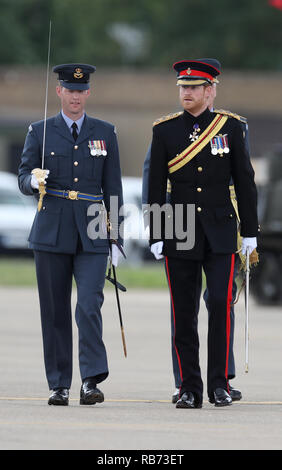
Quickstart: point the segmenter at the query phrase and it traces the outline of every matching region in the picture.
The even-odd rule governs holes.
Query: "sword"
[[[124,353],[125,357],[127,357],[127,351],[126,347],[124,331],[120,305],[118,288],[116,276],[116,270],[114,265],[112,265],[114,278],[115,284],[115,289],[117,302],[119,315],[120,324],[122,340]]]
[[[126,347],[124,331],[121,310],[119,296],[119,289],[125,292],[126,288],[121,284],[117,280],[116,271],[115,267],[112,262],[112,244],[116,244],[122,255],[126,258],[125,254],[121,246],[118,241],[111,238],[111,232],[112,226],[110,220],[110,212],[107,215],[107,226],[108,238],[110,253],[110,264],[108,272],[106,279],[110,281],[115,287],[116,298],[117,302],[119,317],[121,332],[124,354],[127,358],[127,351]],[[113,270],[113,279],[111,276],[111,267]]]
[[[50,53],[51,37],[51,30],[52,24],[50,19],[49,28],[48,46],[47,67],[46,78],[45,99],[44,121],[43,134],[42,155],[42,171],[44,168],[44,159],[45,149],[46,131],[47,109],[48,98],[49,76]],[[39,192],[38,211],[40,211],[42,207],[42,204],[45,193],[46,195],[45,185],[44,181],[39,183]]]
[[[246,256],[246,274],[245,295],[245,373],[248,373],[249,367],[249,276],[250,272],[249,259],[250,253],[249,255],[249,250],[247,247]]]
[[[107,280],[113,284],[114,286],[116,285],[118,289],[119,289],[124,292],[128,291],[127,290],[125,286],[124,286],[114,278],[111,277],[111,262],[108,269],[108,274],[106,276],[106,280]]]

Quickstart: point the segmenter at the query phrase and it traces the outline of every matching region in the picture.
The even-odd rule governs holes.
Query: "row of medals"
[[[89,141],[88,147],[90,148],[90,154],[93,156],[106,156],[107,154],[106,145],[104,140],[92,140],[94,141]]]
[[[212,138],[210,142],[211,146],[211,151],[212,155],[218,155],[222,157],[225,154],[229,153],[230,149],[229,150],[228,143],[227,134],[224,135],[220,134],[219,135]],[[199,134],[200,130],[199,124],[194,124],[193,129],[193,133],[189,135],[191,142],[195,141],[199,138]]]

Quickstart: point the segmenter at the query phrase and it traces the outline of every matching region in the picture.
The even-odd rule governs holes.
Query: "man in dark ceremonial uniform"
[[[30,125],[23,150],[19,173],[19,187],[25,195],[38,195],[39,184],[44,184],[46,193],[43,199],[41,208],[36,214],[29,238],[30,246],[34,251],[40,302],[45,368],[49,387],[52,391],[48,403],[52,405],[68,405],[72,376],[72,330],[71,297],[73,276],[77,286],[77,301],[75,317],[79,333],[79,363],[82,382],[80,397],[80,404],[95,404],[104,400],[103,394],[96,386],[108,377],[108,367],[106,350],[102,337],[102,322],[101,309],[103,302],[103,292],[109,248],[109,241],[100,224],[100,232],[99,236],[89,232],[90,223],[99,213],[103,214],[104,206],[109,212],[111,197],[116,197],[118,210],[123,203],[119,154],[115,128],[112,124],[86,115],[85,105],[90,93],[89,85],[90,75],[95,71],[95,67],[87,64],[65,64],[54,67],[53,71],[58,74],[59,81],[56,91],[61,103],[61,111],[55,116],[48,118],[46,122],[46,134],[44,143],[44,120]],[[113,262],[117,266],[118,250],[114,244],[112,254]],[[96,203],[95,214],[89,207]],[[42,158],[44,165],[42,170]]]
[[[234,350],[233,351],[234,340],[235,320],[234,307],[232,304],[230,311],[230,336],[228,368],[229,392],[233,401],[237,401],[241,399],[242,395],[241,391],[235,388],[230,385],[230,380],[234,378],[236,374]],[[172,305],[171,307],[171,346],[172,362],[175,390],[172,396],[172,403],[176,403],[179,397],[179,392],[181,381],[179,366],[174,341],[174,319]],[[144,221],[145,227],[147,227],[148,221],[148,194],[149,172],[151,153],[151,145],[150,145],[147,152],[143,167],[142,201],[144,209]],[[220,110],[221,112],[225,112],[239,121],[242,127],[247,153],[249,153],[248,124],[246,118],[230,111]],[[239,265],[239,255],[236,255],[235,260],[233,287],[233,301],[235,300],[237,291],[236,277],[238,273]],[[212,94],[208,103],[208,107],[212,112],[214,109],[214,103],[216,96],[216,88],[218,81],[215,77],[212,89]],[[233,184],[230,184],[230,194],[237,216],[237,202]],[[205,58],[200,60],[215,66],[219,70],[221,69],[221,65],[218,60]],[[208,311],[208,291],[206,288],[203,295]],[[167,202],[169,202],[170,196],[170,184],[168,180],[167,195]],[[199,290],[202,290],[202,283],[200,278]],[[240,241],[240,237],[238,237],[238,245]]]
[[[178,408],[202,407],[203,386],[199,364],[199,344],[197,328],[197,317],[200,291],[198,287],[203,267],[206,276],[209,299],[208,368],[207,384],[209,400],[217,406],[224,406],[232,403],[228,388],[228,356],[230,336],[230,312],[235,254],[237,247],[237,229],[236,214],[230,198],[229,184],[232,177],[236,193],[241,224],[242,252],[255,250],[258,227],[256,204],[257,197],[253,171],[244,140],[242,127],[237,120],[224,113],[209,111],[208,104],[214,81],[220,72],[215,66],[203,60],[180,61],[174,64],[180,89],[180,99],[184,112],[164,117],[154,124],[151,154],[148,203],[163,206],[166,202],[167,178],[171,184],[170,202],[174,211],[173,216],[174,227],[173,238],[164,236],[167,219],[161,223],[161,233],[156,235],[154,217],[150,217],[150,241],[152,254],[159,260],[164,254],[174,316],[174,339],[181,377],[180,398],[176,404]],[[183,228],[192,231],[191,222],[187,228],[186,205],[192,205],[195,209],[194,225],[196,241],[191,249],[184,249],[179,246],[176,230],[178,223],[175,210],[177,205],[183,205]]]

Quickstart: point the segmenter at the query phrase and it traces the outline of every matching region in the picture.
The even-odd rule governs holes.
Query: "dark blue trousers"
[[[34,251],[41,313],[45,369],[50,390],[59,387],[70,388],[72,379],[72,371],[73,367],[72,356],[73,355],[71,298],[73,281],[73,276],[77,286],[77,299],[75,315],[79,336],[79,366],[82,380],[87,377],[95,377],[97,383],[105,380],[108,375],[108,368],[106,351],[102,337],[102,323],[101,308],[104,300],[103,293],[107,263],[107,254],[89,253],[78,251],[76,255]]]

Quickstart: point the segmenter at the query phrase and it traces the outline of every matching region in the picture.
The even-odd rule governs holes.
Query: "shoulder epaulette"
[[[247,124],[247,118],[239,115],[228,110],[219,109],[215,109],[212,111],[218,114],[221,114],[229,116],[234,118],[246,124]]]
[[[163,116],[155,121],[154,120],[153,126],[154,126],[166,121],[177,118],[178,117],[183,114],[183,111],[175,113],[173,113]]]

